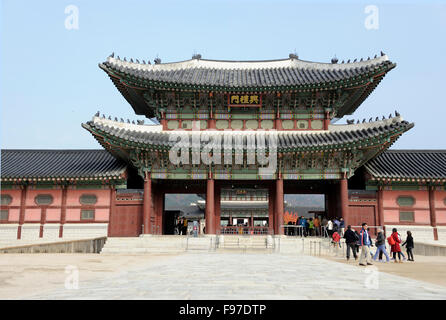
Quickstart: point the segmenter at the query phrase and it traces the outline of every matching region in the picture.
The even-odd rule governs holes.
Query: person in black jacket
[[[406,240],[402,245],[402,246],[406,246],[406,250],[408,257],[408,261],[414,261],[414,258],[412,250],[414,247],[414,243],[411,231],[407,231],[407,236]]]
[[[351,229],[351,225],[348,225],[347,230],[344,234],[344,238],[346,242],[346,251],[347,249],[346,256],[348,261],[350,258],[350,248],[353,253],[355,260],[357,260],[356,244],[359,238],[358,237],[355,232]]]
[[[386,261],[389,262],[390,260],[390,258],[386,250],[385,236],[383,230],[381,229],[377,229],[378,232],[375,244],[377,248],[376,252],[373,258],[373,260],[377,261],[376,260],[379,255],[379,261],[382,262],[382,255],[384,254],[386,257]]]

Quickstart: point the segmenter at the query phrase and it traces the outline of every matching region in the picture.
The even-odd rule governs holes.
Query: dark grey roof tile
[[[20,178],[59,177],[70,178],[85,177],[116,176],[122,174],[126,167],[125,163],[118,160],[105,150],[25,150],[2,149],[1,152],[1,178]]]

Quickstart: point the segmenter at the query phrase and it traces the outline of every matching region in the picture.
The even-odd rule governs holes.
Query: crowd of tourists
[[[358,260],[358,254],[359,256],[359,265],[364,266],[373,264],[371,260],[376,261],[384,262],[383,257],[384,255],[386,259],[385,263],[392,260],[396,263],[401,263],[406,260],[409,261],[414,261],[413,251],[414,247],[414,240],[411,231],[407,231],[407,236],[404,243],[401,236],[398,232],[396,228],[393,228],[390,236],[386,238],[382,229],[378,229],[376,235],[375,242],[373,242],[369,229],[366,223],[363,223],[360,232],[356,231],[349,225],[343,237],[345,239],[346,247],[346,257],[348,261],[350,258],[350,253],[352,253],[355,260]],[[340,244],[340,237],[333,237],[332,242],[336,245]],[[406,247],[407,259],[401,249],[402,245]],[[391,258],[388,253],[386,246],[386,242],[389,244],[390,248]],[[374,254],[372,251],[372,247],[376,247]]]
[[[333,234],[338,233],[341,237],[344,235],[345,227],[345,222],[343,218],[334,218],[333,220],[322,217],[307,218],[301,215],[295,222],[290,221],[285,228],[285,235],[295,235],[307,237],[308,236],[327,236],[332,238]]]

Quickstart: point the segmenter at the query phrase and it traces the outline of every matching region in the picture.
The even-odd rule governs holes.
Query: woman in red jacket
[[[397,263],[398,262],[396,259],[396,254],[398,253],[399,263],[402,263],[401,256],[401,250],[400,245],[401,241],[397,232],[397,228],[393,228],[391,238],[393,239],[393,243],[391,246],[391,251],[393,254],[393,258],[395,263]]]

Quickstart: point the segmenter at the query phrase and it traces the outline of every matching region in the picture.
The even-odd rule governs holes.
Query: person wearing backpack
[[[376,252],[373,258],[374,261],[376,261],[377,257],[382,255],[383,253],[386,257],[386,262],[389,262],[390,260],[389,256],[386,250],[385,241],[385,237],[382,229],[378,229],[378,232],[375,244],[377,248]],[[382,262],[382,258],[378,261]]]
[[[338,232],[336,231],[335,231],[332,236],[332,242],[334,246],[334,248],[338,248],[337,247],[341,248],[340,240],[341,238]]]
[[[414,259],[412,250],[414,247],[414,243],[411,231],[407,231],[407,236],[406,240],[402,245],[402,246],[406,246],[406,250],[408,257],[408,261],[412,261],[413,263]]]
[[[393,255],[394,262],[397,263],[396,256],[398,252],[399,263],[402,263],[401,256],[401,250],[400,245],[401,241],[397,232],[397,229],[395,228],[392,229],[392,234],[391,236],[387,238],[389,245],[391,245],[391,252]]]

